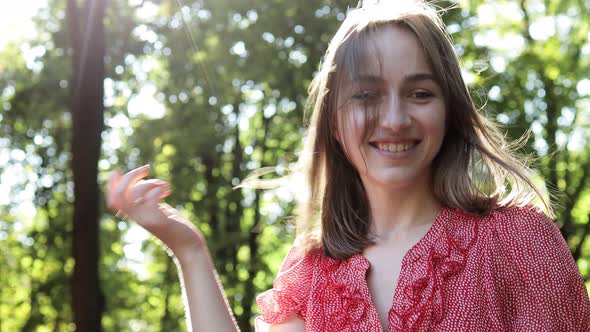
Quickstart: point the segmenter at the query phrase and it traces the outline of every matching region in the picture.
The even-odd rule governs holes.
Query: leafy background
[[[296,162],[303,133],[303,110],[307,88],[330,39],[353,1],[334,0],[306,2],[281,0],[109,0],[100,19],[104,24],[104,105],[97,179],[101,189],[109,172],[117,166],[127,170],[150,162],[153,175],[171,182],[175,193],[168,200],[204,231],[218,271],[242,331],[252,331],[256,294],[268,289],[295,233],[289,221],[298,192],[296,183],[274,191],[232,190],[248,173],[260,167],[276,166],[280,176]],[[75,331],[75,313],[83,310],[72,302],[74,257],[84,257],[86,248],[73,247],[74,193],[72,153],[72,100],[75,47],[68,4],[91,9],[103,0],[48,0],[35,16],[36,36],[6,43],[0,51],[0,331]],[[556,191],[557,221],[590,288],[590,245],[586,240],[590,232],[590,144],[590,0],[464,1],[458,3],[437,1],[437,5],[449,9],[443,16],[464,64],[464,75],[481,109],[504,126],[509,137],[518,138],[530,129],[532,135],[523,149],[537,158],[536,179]],[[109,214],[101,199],[97,219],[98,259],[88,258],[97,267],[102,311],[97,331],[185,331],[184,315],[176,268],[164,251],[142,230]],[[89,10],[78,17],[84,28]],[[81,39],[91,46],[96,40]]]

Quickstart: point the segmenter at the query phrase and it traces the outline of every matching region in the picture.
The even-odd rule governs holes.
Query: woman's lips
[[[407,157],[412,154],[421,141],[413,140],[408,141],[390,142],[374,142],[368,143],[379,153],[383,156],[390,159],[402,159]]]

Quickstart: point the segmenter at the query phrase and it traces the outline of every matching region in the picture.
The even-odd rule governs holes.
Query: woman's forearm
[[[198,230],[194,224],[185,218],[173,207],[160,201],[171,194],[170,186],[167,182],[157,179],[141,180],[149,175],[149,169],[147,165],[123,174],[117,170],[111,174],[107,187],[107,204],[111,210],[119,215],[124,215],[135,221],[159,239],[175,256],[174,260],[178,268],[182,287],[187,319],[187,327],[188,331],[210,332],[225,331],[232,332],[239,331],[231,310],[226,299],[211,260],[203,234]]]
[[[239,331],[228,302],[224,294],[222,285],[214,268],[211,257],[206,249],[193,252],[174,259],[179,270],[187,316],[187,329],[194,332],[223,331]]]

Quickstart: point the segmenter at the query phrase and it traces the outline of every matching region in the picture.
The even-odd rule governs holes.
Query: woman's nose
[[[397,96],[392,96],[388,98],[387,102],[382,105],[384,109],[381,115],[381,121],[382,126],[394,130],[398,130],[406,128],[411,125],[411,118],[402,100]]]

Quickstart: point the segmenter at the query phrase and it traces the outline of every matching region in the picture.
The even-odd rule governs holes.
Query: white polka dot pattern
[[[389,317],[389,331],[590,331],[590,303],[587,291],[566,243],[555,224],[543,214],[530,206],[500,209],[484,217],[473,216],[458,210],[443,208],[428,232],[404,257]],[[293,247],[285,259],[271,290],[258,295],[257,302],[261,313],[256,322],[271,324],[285,322],[293,313],[305,320],[305,331],[358,331],[381,332],[382,328],[365,279],[370,263],[361,253],[343,261],[337,261],[324,256],[320,249],[303,256]]]

